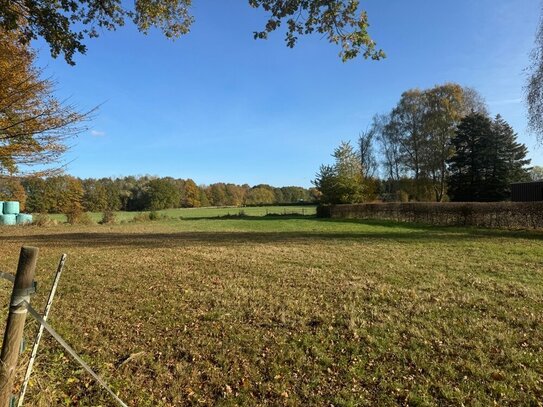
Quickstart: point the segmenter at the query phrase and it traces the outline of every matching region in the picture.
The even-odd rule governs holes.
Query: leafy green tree
[[[84,210],[83,201],[84,192],[83,185],[80,179],[71,176],[64,175],[49,177],[41,181],[37,178],[25,182],[25,188],[29,196],[28,204],[29,204],[28,210],[33,212],[62,213],[68,215],[71,220],[75,220],[80,217]],[[37,193],[40,200],[39,205],[36,205],[37,198],[33,193]]]
[[[46,194],[46,182],[43,178],[37,177],[27,177],[22,180],[22,184],[25,190],[27,196],[26,207],[28,212],[35,213],[48,213],[52,210],[47,204],[47,202],[45,198]]]
[[[124,183],[129,177],[123,179],[113,180],[109,178],[93,179],[91,178],[82,180],[83,190],[84,188],[83,205],[86,211],[95,212],[102,212],[106,211],[110,212],[120,210],[121,208],[126,209],[123,206],[123,199],[125,195],[128,200],[132,195],[132,189],[134,185],[129,186],[127,191],[122,190]]]
[[[147,192],[148,184],[153,178],[146,176],[141,177],[133,177],[131,181],[131,185],[130,194],[127,203],[127,210],[132,211],[136,210],[139,211],[146,209],[147,201]]]
[[[331,203],[335,204],[364,202],[365,198],[366,187],[363,181],[362,170],[360,156],[349,142],[341,142],[332,155],[335,161],[333,165],[322,165],[314,181],[315,186],[322,194],[321,201],[324,203]]]
[[[173,208],[178,206],[180,199],[180,192],[173,181],[167,178],[158,178],[149,181],[146,188],[144,200],[145,202],[145,209],[154,211],[159,210]]]
[[[42,199],[46,208],[48,213],[64,213],[65,208],[61,196],[64,190],[67,186],[64,176],[53,176],[45,179],[45,187]]]
[[[199,188],[200,192],[200,206],[203,207],[207,207],[211,205],[207,196],[206,190],[203,188],[201,187]]]
[[[113,189],[117,191],[119,201],[119,209],[126,211],[130,210],[130,207],[132,195],[132,190],[134,189],[137,182],[135,177],[131,176],[115,179],[113,182],[114,186]]]
[[[107,203],[106,207],[101,211],[117,211],[121,209],[121,201],[122,191],[119,190],[116,182],[110,178],[103,178],[99,180],[103,185],[106,191]]]
[[[293,186],[289,186],[285,187],[281,187],[280,189],[282,193],[283,201],[277,203],[290,203],[307,202],[311,202],[312,198],[309,190],[301,187]]]
[[[93,179],[86,179],[82,181],[84,193],[83,198],[83,205],[86,211],[94,212],[98,212],[106,210],[108,205],[108,198],[107,191],[105,187],[100,181]]]
[[[114,30],[130,18],[141,32],[147,33],[153,27],[160,29],[167,38],[176,38],[189,32],[194,19],[191,13],[192,0],[134,0],[133,4],[119,0],[81,0],[65,1],[41,0],[0,1],[0,27],[6,30],[20,33],[20,39],[26,42],[41,37],[47,42],[54,57],[63,54],[68,63],[73,64],[74,53],[85,53],[86,49],[84,42],[86,38],[97,37],[102,29]],[[315,33],[326,37],[330,43],[340,45],[343,61],[353,58],[361,53],[366,58],[379,59],[384,57],[383,51],[378,49],[368,32],[368,18],[366,12],[359,9],[359,0],[249,0],[249,6],[264,10],[268,16],[266,24],[261,31],[254,32],[254,38],[265,39],[272,32],[280,29],[285,32],[287,46],[292,47],[296,44],[299,36]]]
[[[449,195],[453,201],[500,201],[508,199],[510,195],[510,183],[525,180],[529,177],[526,166],[531,161],[526,159],[527,151],[525,146],[517,142],[517,137],[513,130],[499,115],[493,120],[481,113],[472,113],[462,120],[453,141],[455,152],[449,161],[450,168],[449,187]]]

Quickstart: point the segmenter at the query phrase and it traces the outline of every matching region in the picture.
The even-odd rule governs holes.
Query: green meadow
[[[309,215],[265,216],[265,208],[243,208],[249,216],[238,218],[214,218],[240,209],[174,210],[159,220],[108,225],[65,225],[0,228],[0,263],[2,271],[15,272],[20,245],[27,244],[41,248],[37,274],[40,290],[31,302],[41,310],[60,254],[69,254],[50,319],[52,325],[114,389],[129,406],[331,406],[381,406],[396,405],[435,406],[540,405],[543,395],[543,232],[506,231],[431,227],[381,222],[322,220]],[[46,334],[29,389],[27,406],[113,406],[107,394]],[[10,290],[6,282],[1,297],[5,316]],[[25,338],[30,342],[38,326],[28,321]],[[23,362],[28,359],[28,348],[23,354]]]
[[[279,215],[283,216],[288,215],[314,215],[316,211],[316,206],[263,206],[261,207],[220,207],[190,208],[179,208],[156,211],[155,213],[162,217],[183,219],[206,218],[234,216],[267,216]],[[120,222],[124,221],[127,222],[131,221],[137,216],[143,214],[149,214],[149,211],[137,212],[116,211],[115,214],[116,220]],[[99,222],[103,215],[101,212],[89,212],[88,214],[93,222]],[[59,222],[65,222],[67,217],[63,214],[52,214],[47,216]]]

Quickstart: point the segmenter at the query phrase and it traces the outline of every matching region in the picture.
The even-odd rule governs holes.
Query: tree
[[[543,181],[543,167],[541,166],[534,166],[529,172],[529,174],[531,181]]]
[[[528,128],[537,135],[539,142],[543,142],[543,17],[540,21],[535,41],[535,46],[530,56],[531,62],[529,69],[530,73],[525,88],[525,94],[528,107]]]
[[[25,210],[26,204],[27,195],[25,189],[21,183],[20,179],[11,177],[7,177],[3,178],[0,178],[0,201],[18,201],[20,204],[20,208],[21,212]]]
[[[263,185],[259,185],[250,189],[247,194],[245,200],[245,205],[267,205],[275,203],[275,195],[273,190],[268,186]]]
[[[245,198],[246,190],[244,187],[233,184],[226,184],[226,192],[228,201],[228,205],[235,206],[239,206],[243,204]]]
[[[516,141],[517,137],[513,130],[499,115],[493,120],[481,113],[472,113],[462,120],[453,141],[455,152],[449,161],[450,168],[449,187],[449,194],[454,201],[501,201],[510,198],[510,183],[527,180],[529,170],[525,167],[531,161],[526,158],[527,150],[525,146]]]
[[[401,178],[403,171],[401,163],[401,156],[400,145],[396,140],[396,135],[395,130],[393,127],[390,115],[375,115],[372,120],[372,131],[376,134],[376,138],[380,146],[380,151],[383,158],[383,164],[385,171],[385,176],[386,180],[392,183],[397,183]],[[396,191],[387,191],[391,193]]]
[[[179,205],[180,197],[180,191],[172,180],[167,178],[159,178],[148,181],[147,188],[146,187],[144,200],[145,204],[144,208],[147,210],[159,210],[173,208],[177,207]]]
[[[206,207],[210,206],[210,203],[205,190],[203,187],[201,187],[199,188],[200,192],[200,206],[202,207]]]
[[[475,113],[470,115],[463,119],[457,129],[456,136],[453,141],[455,152],[449,161],[450,168],[449,187],[449,195],[453,201],[476,201],[481,200],[479,189],[483,182],[484,168],[481,168],[484,154],[483,147],[492,137],[492,122],[487,116]]]
[[[192,179],[186,179],[184,186],[184,193],[182,196],[182,206],[187,207],[201,207],[201,194],[200,190],[196,184]]]
[[[137,211],[145,210],[147,203],[147,191],[149,182],[153,179],[155,179],[154,177],[146,176],[139,177],[125,177],[125,188],[130,188],[128,192],[128,196],[126,202],[126,210],[132,211],[136,210]]]
[[[338,204],[347,203],[356,203],[364,201],[366,189],[363,180],[360,156],[355,150],[349,142],[341,142],[332,155],[335,161],[333,165],[322,165],[313,182],[317,188],[322,193],[321,202],[326,203]]]
[[[456,128],[461,119],[473,111],[486,113],[486,107],[483,100],[475,90],[452,83],[446,83],[426,90],[412,89],[404,92],[395,108],[389,114],[374,117],[371,131],[375,133],[383,154],[387,178],[386,186],[393,189],[387,193],[397,193],[402,178],[406,175],[413,177],[413,197],[417,200],[429,200],[442,201],[446,193],[446,181],[448,173],[447,161],[454,152],[451,141],[455,134]]]
[[[22,184],[25,190],[27,196],[26,207],[27,210],[32,213],[47,213],[50,209],[47,204],[45,197],[46,191],[46,182],[43,178],[37,177],[27,177],[22,180]]]
[[[99,212],[108,209],[108,198],[107,191],[103,184],[97,180],[93,179],[87,179],[82,181],[83,191],[84,189],[83,200],[83,205],[86,211],[95,212]]]
[[[388,117],[390,121],[386,125],[386,131],[390,138],[390,143],[398,145],[397,149],[399,154],[399,161],[404,171],[412,175],[416,188],[414,196],[416,200],[428,200],[427,185],[428,176],[425,165],[429,154],[429,136],[425,128],[425,118],[427,113],[426,96],[424,91],[417,89],[411,89],[402,94],[400,100]]]
[[[121,202],[122,191],[118,188],[118,184],[110,178],[103,178],[99,180],[105,189],[106,195],[106,199],[107,203],[105,208],[102,209],[102,211],[116,211],[121,209],[122,200]]]
[[[27,204],[27,209],[29,212],[52,213],[65,213],[68,217],[68,222],[73,223],[79,221],[84,212],[83,201],[84,191],[82,182],[78,178],[63,175],[50,177],[45,179],[34,177],[24,179],[24,186],[28,197]]]
[[[115,185],[115,189],[119,191],[120,209],[125,211],[134,210],[133,203],[133,191],[137,188],[138,180],[135,176],[128,176],[127,177],[119,178],[114,181]]]
[[[221,183],[217,183],[210,185],[208,191],[209,203],[213,206],[223,206],[227,205],[227,193],[225,184]]]
[[[35,55],[28,47],[18,43],[15,32],[4,32],[0,28],[0,174],[28,173],[36,171],[41,174],[56,170],[47,167],[56,162],[67,149],[65,142],[67,138],[72,137],[84,130],[80,123],[89,118],[90,113],[80,114],[71,106],[65,104],[53,97],[53,83],[47,79],[41,79],[42,71],[33,66]]]
[[[358,144],[361,164],[362,171],[362,175],[365,179],[369,179],[374,177],[377,173],[378,165],[377,159],[375,154],[374,143],[375,138],[377,129],[372,127],[368,130],[359,134]]]
[[[83,188],[80,180],[71,176],[60,177],[64,185],[63,190],[59,197],[59,206],[62,212],[68,215],[68,218],[71,218],[76,221],[83,212],[82,200],[83,196]],[[69,223],[70,219],[68,219]]]
[[[501,191],[501,196],[497,194],[496,198],[501,199],[507,199],[510,195],[510,187],[511,183],[529,181],[530,177],[529,172],[531,168],[526,167],[530,164],[531,160],[526,158],[528,151],[527,147],[523,144],[517,142],[517,135],[509,124],[498,114],[495,118],[493,122],[494,144],[495,146],[493,158],[494,160],[492,177],[500,179],[498,185],[503,188]]]
[[[280,190],[282,193],[283,201],[276,201],[279,203],[289,203],[310,202],[312,199],[310,191],[301,187],[291,186],[281,187]]]
[[[127,19],[131,19],[141,32],[146,33],[153,27],[160,29],[167,38],[176,38],[189,32],[194,19],[190,11],[192,0],[135,0],[131,8],[127,2],[119,0],[76,0],[70,1],[37,0],[0,1],[0,27],[8,31],[16,32],[21,40],[27,43],[31,40],[41,37],[48,43],[53,58],[62,54],[68,63],[74,64],[74,53],[86,53],[85,39],[98,36],[101,29],[114,30],[125,23]],[[262,30],[253,33],[255,39],[266,39],[270,33],[277,30],[284,24],[287,46],[292,47],[296,44],[299,36],[315,33],[326,37],[330,43],[339,44],[341,49],[340,55],[344,61],[353,58],[361,53],[366,58],[379,59],[385,56],[382,50],[376,49],[376,45],[368,33],[368,18],[366,12],[359,9],[359,0],[249,0],[249,6],[262,9],[268,14],[267,21]]]
[[[425,132],[428,136],[427,153],[424,157],[425,161],[424,165],[426,174],[430,180],[436,201],[442,201],[446,192],[446,181],[448,174],[447,161],[453,154],[452,142],[457,127],[462,118],[473,112],[478,112],[486,114],[486,107],[482,99],[477,92],[469,88],[464,88],[457,84],[447,83],[425,91],[426,114],[424,120]]]

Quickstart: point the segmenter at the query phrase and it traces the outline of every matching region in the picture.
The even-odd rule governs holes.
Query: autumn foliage
[[[89,115],[76,112],[75,108],[60,101],[53,96],[53,82],[49,79],[42,79],[42,71],[34,66],[35,53],[17,41],[15,34],[0,31],[0,175],[21,173],[49,173],[55,169],[50,166],[57,162],[67,148],[66,140],[85,129],[80,125]]]

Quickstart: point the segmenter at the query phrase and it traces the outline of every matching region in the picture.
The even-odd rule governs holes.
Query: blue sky
[[[193,179],[200,184],[219,182],[309,186],[320,164],[330,161],[330,153],[341,140],[356,140],[360,131],[366,129],[373,115],[391,110],[404,90],[417,87],[424,88],[450,81],[476,88],[487,101],[492,114],[500,113],[513,126],[530,150],[533,163],[543,165],[543,149],[537,148],[535,138],[527,133],[522,91],[529,52],[533,45],[541,4],[539,0],[409,0],[361,0],[370,15],[370,33],[387,54],[387,59],[378,62],[359,59],[344,64],[338,56],[339,49],[318,36],[304,37],[293,50],[286,47],[281,33],[275,33],[266,41],[254,41],[252,32],[261,28],[265,20],[262,12],[249,8],[247,0],[211,1],[195,0],[193,8],[196,20],[190,34],[172,42],[156,31],[145,36],[129,25],[90,41],[86,55],[77,57],[75,67],[68,66],[62,59],[52,60],[45,45],[40,44],[39,64],[58,82],[57,94],[84,110],[102,104],[88,132],[78,137],[66,157],[69,173],[82,177],[96,177],[149,174]]]

